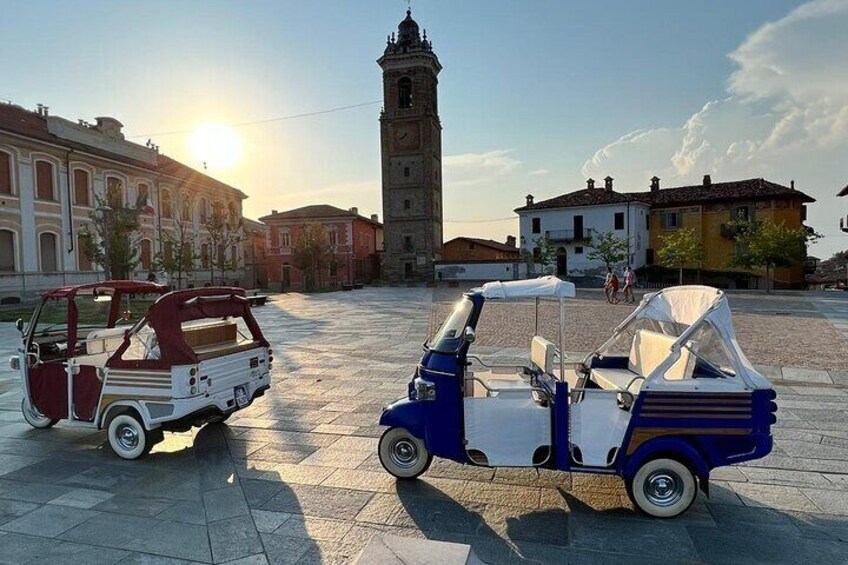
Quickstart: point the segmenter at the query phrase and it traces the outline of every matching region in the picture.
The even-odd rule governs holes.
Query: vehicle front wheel
[[[24,418],[27,423],[34,428],[39,429],[44,429],[49,428],[56,424],[59,420],[50,418],[41,414],[38,410],[27,398],[22,398],[21,411]]]
[[[645,462],[631,479],[627,480],[627,491],[631,499],[638,509],[651,516],[661,518],[669,518],[677,516],[686,511],[693,503],[697,492],[695,477],[689,468],[681,462],[671,459],[659,458]]]
[[[124,459],[132,460],[137,459],[147,454],[155,443],[154,439],[138,418],[130,413],[124,412],[114,417],[108,427],[108,442],[115,454]]]
[[[426,448],[423,441],[414,436],[404,428],[389,428],[381,437],[378,449],[379,459],[384,468],[391,474],[400,479],[413,479],[424,473],[429,468],[433,457]]]

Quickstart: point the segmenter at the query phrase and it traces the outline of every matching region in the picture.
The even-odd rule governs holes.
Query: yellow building
[[[726,288],[765,288],[765,272],[733,268],[729,266],[735,250],[734,231],[731,221],[741,217],[753,221],[771,220],[791,228],[802,227],[806,216],[806,204],[816,200],[791,186],[787,187],[762,179],[752,179],[714,183],[708,174],[700,185],[660,188],[658,178],[652,179],[651,191],[639,196],[650,204],[648,265],[652,265],[655,254],[662,246],[660,237],[682,228],[693,228],[700,239],[704,250],[704,260],[700,266],[700,282]],[[792,267],[776,269],[772,276],[772,288],[804,288],[804,262]],[[651,282],[677,282],[676,274],[649,268]]]

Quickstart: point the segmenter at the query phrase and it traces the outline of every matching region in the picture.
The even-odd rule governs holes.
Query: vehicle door
[[[54,419],[66,419],[68,415],[68,384],[67,359],[68,323],[68,301],[64,299],[45,299],[34,314],[25,334],[21,355],[22,367],[30,402],[44,416]]]

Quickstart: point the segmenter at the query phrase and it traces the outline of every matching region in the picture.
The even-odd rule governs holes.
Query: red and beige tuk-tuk
[[[166,288],[155,283],[134,281],[107,281],[57,289],[44,294],[28,325],[17,322],[23,338],[19,354],[11,359],[11,367],[21,375],[24,391],[22,410],[25,420],[34,428],[49,428],[62,419],[77,426],[107,429],[109,445],[117,455],[128,460],[141,457],[163,438],[163,431],[182,431],[211,422],[222,422],[236,411],[249,405],[270,387],[271,350],[251,312],[242,288],[211,287],[167,292]],[[132,301],[156,298],[143,317],[134,322],[129,306]]]

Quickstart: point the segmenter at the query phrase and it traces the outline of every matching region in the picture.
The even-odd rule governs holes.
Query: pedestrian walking
[[[634,303],[635,301],[633,287],[635,283],[635,275],[633,271],[629,265],[625,268],[623,292],[625,303]]]
[[[619,289],[619,280],[616,274],[613,271],[610,283],[610,303],[615,304],[619,303],[618,295]]]
[[[611,303],[611,283],[613,276],[612,268],[608,266],[607,268],[607,272],[605,276],[604,285],[604,290],[605,298],[608,303]]]

